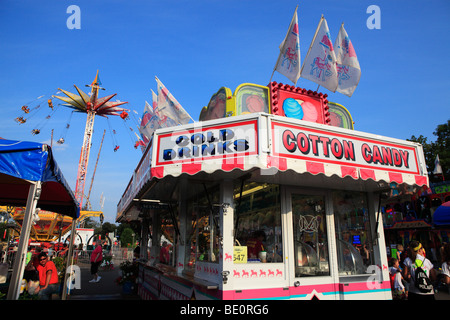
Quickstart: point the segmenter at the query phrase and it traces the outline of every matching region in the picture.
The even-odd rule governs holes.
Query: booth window
[[[343,276],[350,275],[366,274],[367,267],[374,264],[372,243],[371,226],[368,212],[367,199],[366,194],[362,192],[342,191],[333,191],[333,203],[337,241],[338,261],[338,266],[339,274]]]
[[[282,262],[282,235],[281,218],[280,189],[279,185],[253,182],[237,183],[234,187],[234,205],[235,211],[234,218],[235,228],[235,245],[244,250],[244,260],[237,261],[235,256],[234,263],[245,262],[245,257],[249,263],[262,261],[269,262]]]
[[[159,263],[175,266],[176,256],[177,243],[179,238],[178,219],[177,212],[177,206],[171,204],[170,206],[168,205],[161,206],[159,217],[161,229],[160,246]]]
[[[219,263],[218,258],[220,247],[219,210],[219,185],[215,184],[197,183],[193,183],[189,185],[189,194],[187,210],[190,221],[188,221],[187,240],[189,247],[186,251],[185,271],[194,271],[196,261],[201,261]]]
[[[292,194],[292,214],[294,238],[295,277],[320,276],[326,276],[330,275],[327,234],[325,204],[324,197],[320,195],[306,195]]]

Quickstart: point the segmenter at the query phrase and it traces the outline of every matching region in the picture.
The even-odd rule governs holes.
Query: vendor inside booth
[[[415,189],[428,184],[422,147],[416,143],[373,135],[330,124],[330,115],[325,95],[271,83],[268,87],[256,86],[254,92],[259,98],[252,98],[251,84],[240,86],[232,96],[226,88],[225,112],[229,117],[213,119],[209,117],[199,125],[193,124],[156,130],[154,135],[131,179],[118,206],[117,221],[141,221],[144,242],[141,249],[139,293],[143,299],[373,299],[392,299],[380,204],[382,196],[390,191],[389,184],[395,182]],[[281,114],[284,100],[289,98],[308,103],[304,113],[310,112],[306,121]],[[263,101],[270,112],[238,113],[249,108],[233,106],[240,102],[251,103],[254,110],[261,110],[253,104]],[[217,114],[206,108],[202,114]],[[246,97],[239,93],[239,88],[245,88]]]

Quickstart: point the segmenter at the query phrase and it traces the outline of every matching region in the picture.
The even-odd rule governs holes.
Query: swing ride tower
[[[117,101],[109,101],[118,94],[113,94],[100,98],[98,96],[98,90],[105,90],[104,88],[100,87],[101,83],[98,76],[98,70],[96,76],[91,85],[85,85],[91,88],[90,96],[82,91],[75,85],[74,86],[78,94],[76,94],[60,89],[59,90],[67,96],[52,96],[66,103],[63,106],[75,109],[75,111],[87,114],[87,117],[83,140],[78,167],[75,194],[76,199],[78,202],[81,210],[83,203],[83,199],[89,159],[95,116],[101,116],[105,117],[112,116],[118,116],[125,118],[128,114],[129,110],[118,106],[128,103],[127,102]]]

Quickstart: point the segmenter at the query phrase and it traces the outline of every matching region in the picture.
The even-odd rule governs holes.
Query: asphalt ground
[[[77,264],[80,268],[81,274],[80,285],[81,289],[72,289],[69,295],[67,295],[66,300],[141,300],[137,294],[124,294],[121,285],[116,284],[116,279],[121,276],[120,269],[117,264],[113,270],[102,270],[100,267],[98,274],[101,278],[100,281],[95,283],[88,282],[94,278],[90,273],[90,264],[85,264],[81,263]]]

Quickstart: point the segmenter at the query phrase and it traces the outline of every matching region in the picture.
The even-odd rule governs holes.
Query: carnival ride
[[[113,147],[115,152],[120,148],[115,138],[116,130],[112,129],[109,120],[109,116],[119,116],[123,121],[124,125],[130,118],[129,110],[119,106],[128,103],[121,100],[111,101],[118,94],[111,94],[104,97],[98,97],[99,90],[106,90],[101,87],[98,70],[95,78],[91,84],[85,86],[91,89],[89,94],[85,93],[74,84],[77,94],[61,89],[51,96],[43,95],[21,107],[22,114],[14,120],[22,125],[26,123],[31,118],[35,117],[38,112],[44,108],[40,107],[47,104],[51,111],[43,120],[38,121],[30,132],[34,135],[40,134],[45,124],[51,119],[60,106],[67,107],[73,109],[61,136],[55,143],[61,144],[65,143],[66,136],[69,129],[72,118],[74,112],[87,114],[87,116],[76,181],[75,196],[80,208],[80,216],[76,221],[79,226],[89,217],[99,217],[103,224],[103,211],[92,211],[90,197],[93,183],[106,131],[104,130],[88,194],[84,194],[87,170],[92,140],[95,115],[107,118],[113,142]],[[37,210],[30,235],[32,240],[44,242],[56,241],[69,231],[73,221],[71,217],[64,216],[57,213],[43,210]],[[12,229],[11,236],[19,235],[24,217],[24,208],[4,208],[17,223],[8,228]],[[54,103],[54,98],[63,102],[59,104]],[[139,124],[132,113],[132,117],[136,124]],[[134,142],[135,149],[140,143]],[[53,140],[53,129],[52,131],[52,142]],[[134,130],[129,126],[130,131]],[[66,96],[58,95],[62,93]]]
[[[62,133],[56,140],[56,144],[65,144],[67,133],[71,126],[72,117],[74,112],[81,113],[85,113],[87,117],[77,174],[75,197],[83,209],[83,198],[90,199],[84,195],[84,190],[89,157],[92,140],[94,121],[96,115],[101,116],[106,118],[113,143],[113,148],[116,153],[120,147],[115,136],[116,132],[109,121],[109,116],[118,116],[122,119],[134,146],[136,149],[140,144],[140,137],[136,134],[132,135],[134,124],[139,128],[139,122],[133,115],[138,112],[126,109],[118,106],[128,103],[120,100],[114,101],[110,100],[118,94],[111,94],[104,97],[98,97],[98,91],[106,89],[101,87],[101,82],[99,78],[98,70],[95,78],[91,84],[85,86],[91,88],[89,95],[81,90],[74,84],[77,93],[72,93],[62,89],[58,89],[55,93],[48,95],[42,95],[34,100],[27,103],[21,107],[21,114],[14,120],[22,125],[32,118],[37,118],[38,112],[44,110],[47,104],[51,111],[42,119],[33,124],[31,132],[34,135],[41,134],[44,127],[60,108],[60,106],[67,107],[72,109]],[[133,125],[126,124],[130,120],[134,121]],[[55,99],[62,101],[63,103],[55,103]],[[64,96],[60,96],[61,92]]]
[[[73,109],[77,112],[86,113],[87,117],[80,157],[78,168],[75,191],[75,197],[79,204],[81,209],[83,206],[83,200],[87,169],[92,141],[93,130],[95,117],[96,115],[105,117],[112,116],[119,116],[124,120],[128,115],[129,110],[118,106],[128,103],[126,102],[118,101],[112,102],[111,99],[118,94],[113,94],[100,98],[98,96],[98,89],[104,90],[105,89],[100,87],[101,83],[98,76],[98,70],[96,76],[92,83],[86,86],[91,88],[90,96],[82,91],[75,85],[74,86],[77,91],[78,95],[69,92],[62,89],[58,89],[68,97],[58,96],[52,96],[66,103],[62,105]]]
[[[57,241],[70,231],[71,223],[72,225],[73,218],[53,212],[44,210],[35,210],[38,211],[34,219],[31,229],[30,238],[32,241],[43,242],[53,242]],[[10,241],[19,237],[21,230],[25,214],[25,209],[21,207],[11,207],[1,206],[0,211],[5,212],[15,221],[15,224],[9,224],[6,231],[2,236],[3,241],[9,238]],[[77,219],[77,223],[83,223],[87,218],[94,217],[99,217],[101,222],[103,221],[103,211],[82,210],[80,213],[80,217]]]

